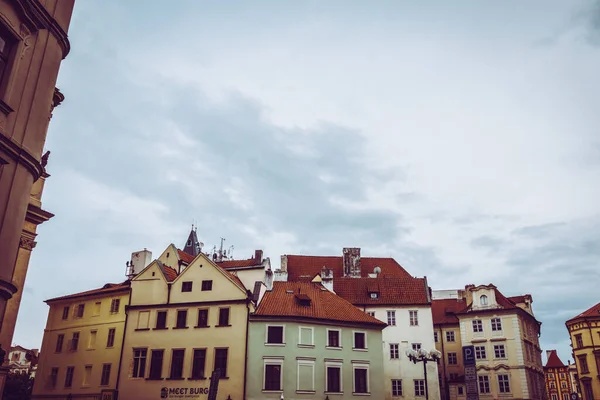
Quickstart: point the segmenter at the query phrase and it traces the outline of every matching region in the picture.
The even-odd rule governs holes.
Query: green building
[[[384,383],[382,331],[387,325],[372,317],[323,287],[320,283],[302,282],[274,282],[272,288],[266,291],[255,313],[250,316],[248,339],[248,364],[246,386],[247,400],[271,399],[302,399],[318,398],[347,399],[365,396],[377,399],[384,398]]]

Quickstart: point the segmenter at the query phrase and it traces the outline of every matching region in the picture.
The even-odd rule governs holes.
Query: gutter
[[[431,295],[430,290],[428,284],[427,278],[428,277],[424,276],[424,282],[427,299],[428,303],[431,303],[432,299],[431,300]]]
[[[246,302],[247,310],[246,328],[245,341],[245,349],[244,372],[244,378],[243,383],[244,381],[243,390],[243,395],[242,399],[245,400],[246,398],[246,388],[247,384],[246,381],[247,377],[248,359],[248,342],[249,324],[250,308],[249,310],[250,299],[248,298]]]
[[[118,370],[117,371],[117,376],[115,388],[116,394],[116,400],[118,400],[118,391],[120,379],[121,367],[123,362],[123,358],[124,348],[128,318],[129,305],[131,304],[131,300],[132,290],[130,285],[129,287],[129,300],[127,305],[125,308],[125,319],[123,335],[120,354]]]
[[[170,282],[167,284],[168,289],[167,300],[167,304],[170,304],[170,300],[171,290],[172,285]]]

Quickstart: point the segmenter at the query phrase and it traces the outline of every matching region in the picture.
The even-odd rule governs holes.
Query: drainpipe
[[[246,325],[245,348],[245,356],[244,371],[243,398],[241,399],[245,400],[246,398],[246,381],[247,377],[248,357],[248,339],[249,327],[249,323],[250,307],[249,309],[250,302],[250,298],[247,298],[246,302],[247,312]]]
[[[168,283],[168,289],[167,300],[167,304],[170,304],[171,286],[173,285],[170,283]]]
[[[129,306],[131,303],[131,298],[132,290],[130,285],[129,290],[129,299],[128,304],[125,308],[125,318],[123,334],[119,362],[117,373],[117,377],[116,382],[115,389],[117,392],[117,399],[114,400],[118,400],[118,393],[120,377],[122,363],[123,361],[124,346],[125,342],[126,333],[128,318],[128,310]]]
[[[443,373],[444,391],[446,395],[446,400],[450,399],[449,387],[449,383],[447,377],[446,355],[444,348],[444,339],[442,333],[442,329],[443,328],[439,327],[439,339],[441,344],[442,352],[442,363]]]

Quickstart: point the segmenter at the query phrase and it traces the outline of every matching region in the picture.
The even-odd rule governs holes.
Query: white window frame
[[[368,336],[366,331],[353,330],[352,332],[353,350],[356,351],[368,351]],[[354,335],[357,333],[363,333],[364,335],[364,341],[365,347],[363,348],[357,348],[356,345],[355,340],[356,336]]]
[[[315,393],[315,361],[313,360],[306,360],[300,359],[302,360],[297,360],[297,383],[296,392],[299,393]],[[300,389],[300,385],[299,387],[300,382],[299,377],[300,379],[300,366],[303,365],[308,365],[312,367],[312,390]]]
[[[374,311],[366,311],[367,314],[375,318],[375,316],[376,312]]]
[[[411,343],[411,346],[412,350],[417,351],[419,351],[422,347],[422,343]]]
[[[387,319],[386,324],[387,322],[388,326],[396,326],[396,311],[394,310],[386,310],[386,315]],[[389,323],[392,322],[394,323]]]
[[[404,380],[400,379],[391,379],[391,393],[392,397],[403,397],[404,388],[402,382]],[[396,381],[400,382],[400,386],[399,384],[400,390],[400,394],[394,395],[394,381]]]
[[[139,311],[138,314],[136,329],[137,330],[149,330],[150,326],[150,311]],[[143,327],[142,328],[140,324],[144,321],[142,319],[142,315],[146,315],[147,316],[146,320],[147,322],[147,326]]]
[[[493,347],[494,345],[493,351],[494,349],[494,358],[497,359],[505,359],[507,358],[506,351],[506,346],[503,344],[494,344]],[[499,357],[496,352],[496,346],[498,346],[498,348],[501,348],[504,355],[503,357]]]
[[[353,395],[370,395],[371,393],[370,388],[371,390],[370,381],[370,365],[366,363],[358,362],[353,362],[352,365],[352,371],[353,391]],[[367,380],[367,392],[365,393],[357,393],[356,391],[355,372],[356,369],[366,369],[367,373],[366,372]]]
[[[492,317],[490,321],[491,331],[494,332],[502,332],[503,330],[503,326],[502,319],[499,317]],[[498,320],[499,325],[500,329],[494,329],[494,324],[495,320]]]
[[[299,326],[298,331],[298,347],[309,348],[314,348],[314,327],[306,326]],[[301,343],[302,335],[302,329],[310,329],[311,333],[310,340],[310,344],[307,344]],[[285,340],[285,335],[283,337]],[[285,333],[285,328],[284,331]]]
[[[400,359],[400,347],[399,343],[389,343],[389,347],[390,359]],[[392,357],[392,346],[396,346],[396,351],[397,357]]]
[[[419,325],[419,317],[418,310],[409,310],[409,326],[413,326],[418,327]],[[413,324],[413,312],[415,316],[415,318],[414,318],[416,323]]]
[[[501,395],[505,394],[509,394],[512,393],[512,386],[510,376],[509,374],[498,374],[497,376],[498,390]],[[501,391],[500,378],[501,377],[502,377],[505,376],[509,379],[507,380],[508,386],[509,391]]]
[[[282,393],[284,388],[283,372],[283,368],[284,360],[282,357],[263,357],[263,371],[262,388],[262,392],[267,393]],[[265,390],[266,382],[266,365],[280,365],[280,390]]]
[[[485,306],[489,305],[489,299],[487,295],[484,294],[479,297],[479,301],[481,306]]]
[[[478,393],[481,394],[490,394],[491,392],[491,387],[490,376],[486,374],[487,375],[478,375],[477,383],[478,385]],[[487,387],[488,391],[487,392],[483,392],[481,391],[481,387],[480,378],[485,378],[483,377],[487,378]]]
[[[342,340],[342,329],[328,328],[326,330],[326,348],[329,349],[342,349],[343,345]],[[329,346],[329,332],[331,331],[337,331],[338,333],[338,335],[339,347],[337,347]]]
[[[286,336],[285,334],[286,328],[285,324],[267,324],[265,327],[265,346],[285,346],[286,344]],[[282,337],[283,343],[269,343],[268,340],[268,335],[269,327],[282,327]]]
[[[456,341],[456,336],[455,331],[451,330],[447,330],[449,331],[445,331],[445,336],[446,342],[451,343],[457,342]],[[452,337],[452,340],[449,340],[450,336]]]
[[[472,321],[472,330],[474,334],[482,334],[484,331],[483,325],[483,321],[480,319],[475,319],[473,320]],[[475,328],[476,324],[481,330],[476,330]],[[478,324],[475,323],[478,322]]]
[[[413,392],[415,397],[424,397],[427,391],[426,387],[427,383],[426,381],[425,383],[425,379],[420,378],[417,378],[413,379]],[[417,381],[421,382],[422,381],[424,383],[423,388],[423,394],[421,395],[417,395],[416,390],[416,385]]]
[[[474,346],[475,356],[476,360],[486,360],[488,359],[487,354],[487,349],[485,345],[477,345],[479,346]],[[483,352],[485,356],[486,357],[477,357],[478,349],[479,348],[483,348]],[[481,354],[481,351],[480,352]]]
[[[329,394],[342,394],[344,386],[343,385],[343,363],[339,362],[326,361],[324,370],[325,374],[325,385],[324,392],[326,395]],[[332,367],[339,368],[340,372],[340,392],[329,392],[327,391],[328,385],[328,376],[327,369],[328,367]]]
[[[87,350],[92,350],[96,348],[97,338],[98,330],[96,329],[92,330],[91,330],[88,337],[88,341]]]

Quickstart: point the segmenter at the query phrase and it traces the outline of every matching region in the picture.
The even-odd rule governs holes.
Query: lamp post
[[[435,349],[428,352],[424,349],[420,349],[416,351],[412,349],[407,349],[406,354],[410,361],[412,361],[415,365],[418,361],[423,363],[424,376],[425,388],[425,396],[426,400],[429,400],[427,372],[426,366],[428,362],[437,362],[441,357],[441,353]]]

